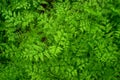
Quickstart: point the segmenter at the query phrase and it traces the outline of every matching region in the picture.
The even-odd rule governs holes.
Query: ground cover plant
[[[0,80],[120,80],[120,4],[120,0],[0,0]]]

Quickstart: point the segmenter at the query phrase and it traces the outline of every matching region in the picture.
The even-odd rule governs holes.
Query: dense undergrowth
[[[120,80],[120,23],[120,0],[0,0],[0,80]]]

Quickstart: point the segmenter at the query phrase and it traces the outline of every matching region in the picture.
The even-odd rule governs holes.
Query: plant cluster
[[[0,80],[119,80],[120,78],[120,49],[119,51],[120,45],[120,5],[120,0],[0,0]]]

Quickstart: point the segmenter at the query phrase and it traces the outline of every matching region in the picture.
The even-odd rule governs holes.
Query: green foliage
[[[0,76],[0,80],[119,80],[120,78],[120,50],[119,51],[120,45],[120,22],[119,24],[120,16],[120,1],[118,0],[60,0],[56,0],[58,1],[52,0],[1,0],[0,3]]]

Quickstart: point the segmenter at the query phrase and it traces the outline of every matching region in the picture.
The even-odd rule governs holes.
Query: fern
[[[1,80],[18,80],[16,79],[25,80],[81,80],[85,79],[90,80],[118,80],[120,79],[119,56],[120,58],[119,51],[120,46],[119,38],[120,40],[119,18],[120,14],[119,13],[119,1],[115,0],[116,1],[110,0],[103,1],[93,0],[88,1],[80,0],[56,0],[58,1],[52,0],[14,0],[9,1],[7,0],[1,0],[0,3],[0,66],[0,70]]]

